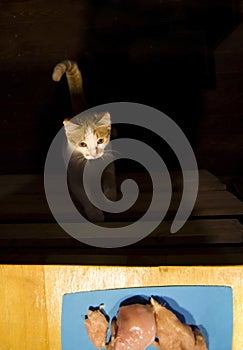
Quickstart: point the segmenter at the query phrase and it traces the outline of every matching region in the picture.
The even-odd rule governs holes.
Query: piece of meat
[[[130,304],[132,305],[121,306],[118,312],[117,319],[112,320],[111,331],[111,339],[107,349],[111,350],[144,350],[148,345],[152,344],[155,338],[156,332],[156,327],[153,309],[151,305],[136,304]]]
[[[90,340],[97,349],[99,349],[103,347],[105,347],[108,327],[108,321],[104,314],[101,311],[101,306],[100,309],[93,310],[89,310],[87,316],[85,320],[85,325],[88,336]]]
[[[107,333],[108,329],[108,321],[105,315],[101,312],[102,304],[99,309],[89,310],[85,322],[86,330],[89,337],[94,346],[98,349],[104,348],[107,350],[145,350],[151,343],[159,350],[208,350],[205,339],[198,328],[193,328],[181,322],[174,313],[159,303],[154,298],[150,299],[151,304],[139,304],[137,303],[119,307],[117,317],[112,320],[111,325],[111,335],[110,342],[106,344]],[[156,334],[158,339],[155,340]]]
[[[198,328],[197,327],[194,331],[195,341],[195,350],[208,350],[205,339]]]
[[[196,350],[204,350],[204,348],[195,348],[195,337],[191,327],[185,324],[181,323],[174,313],[165,307],[158,303],[155,299],[151,298],[151,303],[153,306],[155,314],[157,333],[159,343],[158,348],[162,350]]]

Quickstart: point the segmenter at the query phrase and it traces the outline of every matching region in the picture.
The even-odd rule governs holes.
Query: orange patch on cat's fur
[[[94,132],[98,140],[98,138],[104,138],[105,142],[109,142],[108,141],[110,137],[110,132],[111,128],[109,127],[101,127],[97,128]]]

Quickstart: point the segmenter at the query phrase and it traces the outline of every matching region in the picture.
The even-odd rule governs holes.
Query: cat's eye
[[[79,145],[81,147],[87,147],[87,144],[84,142],[80,142]]]
[[[103,138],[99,138],[97,141],[97,144],[101,144],[104,143],[104,139]]]

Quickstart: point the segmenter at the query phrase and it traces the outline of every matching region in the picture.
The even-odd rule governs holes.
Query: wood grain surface
[[[233,290],[234,316],[233,341],[232,350],[243,350],[243,344],[242,332],[243,326],[243,266],[205,267],[126,267],[78,266],[4,265],[0,265],[0,307],[1,311],[0,324],[0,349],[43,350],[61,350],[61,317],[62,297],[66,293],[116,288],[150,286],[185,285],[220,285],[231,286]]]

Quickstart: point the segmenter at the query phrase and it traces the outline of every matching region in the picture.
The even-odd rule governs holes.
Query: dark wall
[[[70,58],[78,61],[83,73],[85,88],[90,106],[108,102],[123,101],[137,102],[150,105],[159,109],[167,114],[181,126],[191,142],[198,158],[199,166],[220,174],[231,173],[237,174],[242,172],[243,156],[242,94],[243,88],[243,59],[240,3],[236,0],[229,1],[203,1],[183,0],[177,1],[139,0],[121,1],[117,0],[103,1],[9,1],[1,1],[0,37],[1,63],[0,126],[1,155],[0,173],[41,172],[49,144],[62,124],[62,119],[70,115],[70,104],[65,78],[59,85],[51,81],[52,67],[63,58]]]

